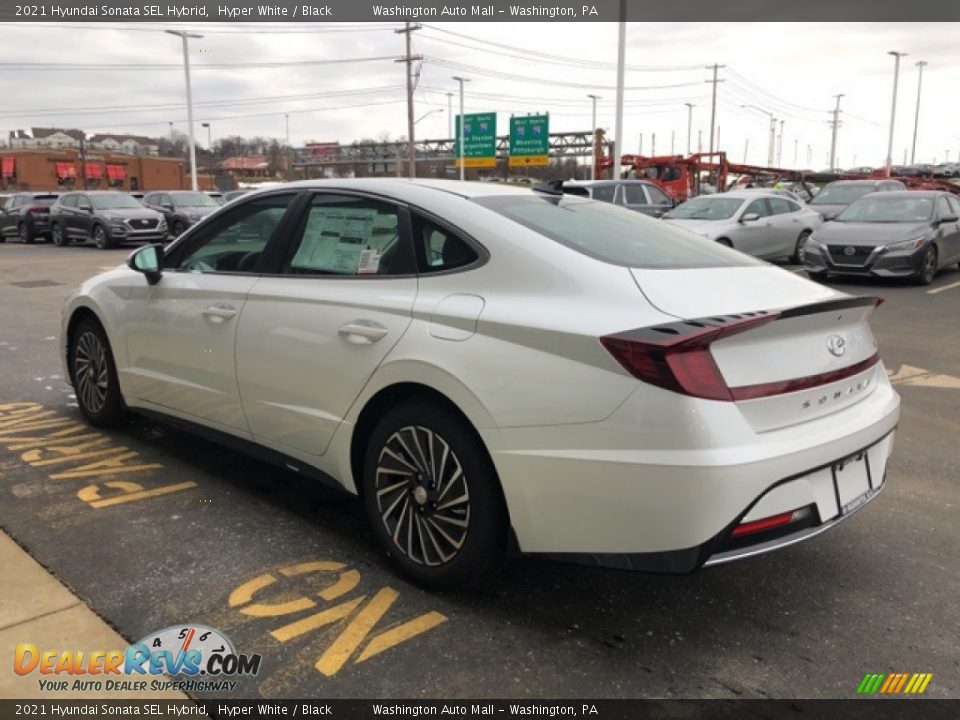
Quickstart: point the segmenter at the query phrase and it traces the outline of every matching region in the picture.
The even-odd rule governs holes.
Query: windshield
[[[874,185],[870,184],[861,185],[828,185],[811,201],[810,205],[849,205],[864,196],[875,191]]]
[[[196,192],[179,193],[173,196],[173,201],[176,207],[205,207],[210,206],[215,207],[218,205],[214,199],[204,193]]]
[[[481,196],[473,201],[529,229],[586,255],[612,264],[633,267],[658,269],[748,266],[763,263],[682,229],[638,213],[606,203],[569,196]]]
[[[114,194],[94,195],[90,196],[94,207],[99,210],[114,209],[143,209],[143,206],[135,199],[125,194],[119,193]]]
[[[667,213],[662,217],[674,219],[721,220],[730,219],[745,201],[741,198],[726,198],[713,196],[715,197],[701,197],[692,199],[680,205]]]
[[[929,197],[908,197],[899,195],[877,194],[859,199],[836,218],[840,222],[888,223],[920,223],[930,221],[933,211],[933,199]]]

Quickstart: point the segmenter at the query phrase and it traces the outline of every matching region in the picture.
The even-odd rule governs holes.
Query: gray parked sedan
[[[728,246],[760,258],[769,259],[785,257],[797,262],[802,261],[806,240],[822,223],[821,215],[785,197],[771,193],[758,193],[754,191],[738,191],[714,195],[697,197],[680,205],[663,216],[666,221]]]
[[[674,201],[654,183],[647,180],[620,180],[572,181],[564,182],[562,188],[564,193],[582,196],[626,207],[653,217],[660,217],[675,205]]]
[[[872,193],[853,203],[834,221],[825,223],[808,241],[804,261],[805,269],[813,279],[825,279],[829,274],[864,275],[879,277],[911,277],[923,285],[931,283],[939,269],[960,260],[960,201],[950,193],[934,191],[905,191],[886,193]]]

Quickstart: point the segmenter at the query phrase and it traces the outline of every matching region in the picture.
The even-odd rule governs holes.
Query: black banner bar
[[[283,0],[127,0],[0,0],[0,20],[7,22],[103,22],[188,23],[225,22],[255,23],[278,22],[609,22],[621,20],[619,0],[480,0],[476,2],[440,2],[435,0]],[[908,3],[897,0],[807,0],[801,2],[771,2],[765,0],[673,0],[666,2],[627,0],[625,19],[630,22],[779,21],[842,21],[865,22],[896,21],[943,21],[960,20],[960,3],[940,0],[914,0]]]
[[[300,718],[317,720],[331,718],[364,720],[379,718],[542,718],[575,718],[603,720],[790,720],[954,720],[960,716],[960,701],[954,700],[890,699],[818,700],[452,700],[447,701],[345,700],[208,700],[186,701],[153,700],[139,701],[105,700],[0,700],[0,718],[53,718],[57,719],[150,717],[155,718]]]

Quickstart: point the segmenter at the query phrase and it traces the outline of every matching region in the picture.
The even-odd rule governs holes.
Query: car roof
[[[847,180],[839,180],[830,182],[828,185],[875,185],[882,182],[892,181],[893,182],[900,182],[893,178],[881,178],[879,179],[869,179]]]
[[[388,195],[400,199],[410,199],[422,196],[426,193],[441,192],[467,198],[509,195],[523,195],[528,196],[536,193],[530,186],[519,187],[512,185],[490,182],[462,182],[455,180],[412,179],[398,178],[345,178],[341,179],[307,180],[288,183],[260,190],[252,190],[250,194],[256,194],[287,190],[317,189],[362,191],[371,193]]]
[[[592,180],[571,180],[563,182],[564,187],[588,187],[617,184],[638,184],[649,185],[653,184],[650,180],[630,178],[617,180],[610,179]]]
[[[904,198],[933,197],[944,196],[950,194],[943,191],[931,190],[907,190],[903,191],[895,191],[875,194],[878,198]],[[874,196],[871,193],[870,197]]]
[[[709,195],[703,195],[698,197],[723,197],[741,199],[757,199],[758,197],[770,197],[780,199],[784,199],[784,197],[767,189],[760,189],[753,188],[749,189],[735,190]]]

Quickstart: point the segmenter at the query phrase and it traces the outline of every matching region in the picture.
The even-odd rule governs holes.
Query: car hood
[[[686,229],[703,236],[710,237],[714,236],[723,228],[735,223],[731,220],[709,220],[687,219],[663,218],[668,222],[679,227]]]
[[[100,215],[106,219],[110,220],[143,219],[157,219],[162,217],[158,212],[145,208],[139,209],[133,208],[113,209],[100,211]]]
[[[836,291],[781,268],[763,263],[749,266],[696,269],[653,269],[631,268],[631,272],[642,292],[653,305],[663,312],[685,319],[733,314],[761,310],[775,310],[804,305],[847,296]]]
[[[840,204],[821,204],[811,203],[806,206],[809,209],[818,213],[826,220],[830,220],[834,218],[846,209],[850,205]]]
[[[931,227],[929,223],[876,223],[842,222],[833,221],[823,225],[816,233],[816,240],[823,244],[839,244],[855,246],[870,246],[887,245],[897,242],[913,239],[930,231]]]

